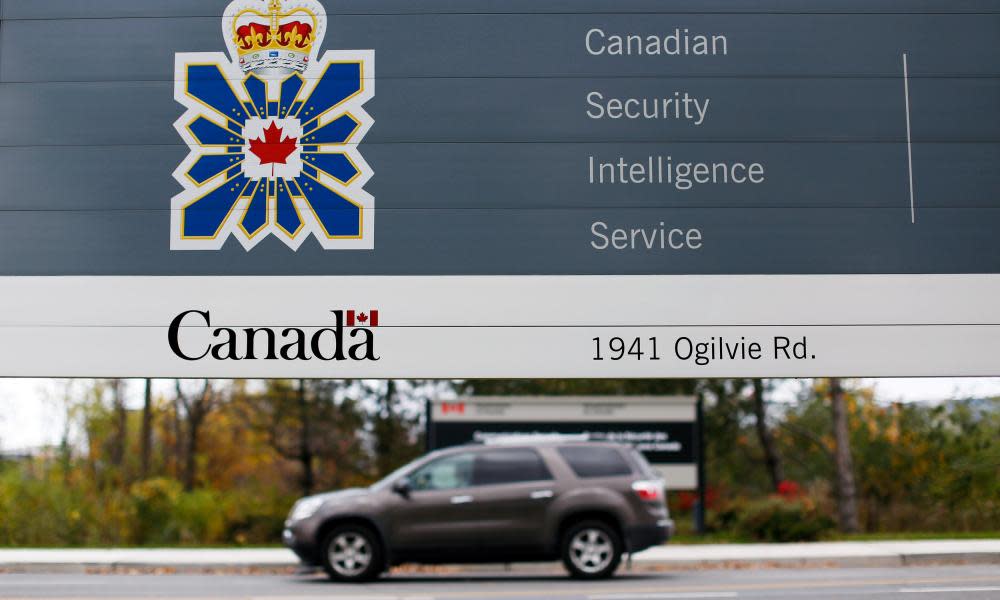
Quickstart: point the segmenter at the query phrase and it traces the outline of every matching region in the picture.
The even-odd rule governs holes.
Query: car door
[[[478,550],[480,534],[472,486],[474,456],[470,451],[442,456],[418,468],[409,475],[410,490],[407,495],[398,495],[390,508],[390,534],[395,552],[402,556],[433,561],[455,555],[461,556]]]
[[[476,504],[479,515],[484,551],[498,556],[507,553],[521,553],[530,554],[540,552],[548,545],[545,532],[547,510],[557,492],[553,477],[537,450],[530,448],[494,448],[477,453],[473,471],[473,481],[477,488]]]

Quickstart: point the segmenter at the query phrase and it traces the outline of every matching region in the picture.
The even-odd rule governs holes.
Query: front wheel
[[[381,574],[384,564],[381,546],[377,537],[369,528],[359,525],[345,525],[334,529],[325,539],[322,546],[323,566],[331,580],[345,582],[360,582],[373,580]]]
[[[572,577],[582,579],[602,579],[611,577],[620,563],[623,551],[621,538],[613,527],[601,521],[584,521],[570,527],[565,533],[562,540],[562,561]]]

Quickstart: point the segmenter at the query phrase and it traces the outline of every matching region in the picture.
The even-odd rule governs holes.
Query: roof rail
[[[480,432],[476,434],[476,442],[486,445],[510,445],[540,443],[575,442],[580,442],[591,441],[591,436],[585,433],[573,434],[551,433],[544,433],[540,432],[536,433],[490,433]]]

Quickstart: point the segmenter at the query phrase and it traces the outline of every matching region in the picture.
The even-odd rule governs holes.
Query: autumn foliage
[[[390,381],[158,381],[147,412],[142,409],[142,380],[65,382],[65,392],[48,399],[69,417],[62,444],[0,462],[0,546],[53,546],[277,544],[288,508],[302,494],[368,484],[423,452],[421,417],[425,400],[440,394],[662,394],[693,392],[704,395],[708,487],[706,520],[712,533],[744,540],[783,541],[822,539],[835,535],[836,499],[830,408],[821,382],[803,384],[794,398],[769,405],[768,425],[785,475],[776,485],[769,473],[743,380],[693,382],[586,380],[451,382]],[[845,395],[858,496],[860,524],[866,532],[1000,532],[1000,399],[975,399],[905,404],[882,401],[873,390],[851,381]],[[672,492],[669,499],[677,524],[689,532],[696,493]],[[151,424],[148,465],[142,459],[144,414]],[[131,402],[120,402],[122,391],[131,391]]]

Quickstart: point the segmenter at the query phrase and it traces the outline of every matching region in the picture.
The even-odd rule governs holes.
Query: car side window
[[[409,476],[411,483],[412,490],[417,491],[448,490],[469,487],[472,483],[472,477],[474,457],[472,453],[462,453],[444,457],[433,461],[419,468]]]
[[[578,446],[559,447],[558,452],[569,465],[577,477],[584,478],[623,476],[633,474],[632,469],[621,454],[615,449],[610,447]]]
[[[543,459],[535,450],[527,448],[511,448],[484,451],[476,454],[473,479],[474,485],[492,485],[551,480],[552,476]]]

